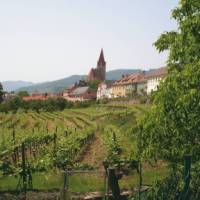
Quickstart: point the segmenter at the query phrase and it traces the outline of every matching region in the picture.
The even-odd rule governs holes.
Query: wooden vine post
[[[139,164],[139,200],[141,200],[141,194],[142,182],[143,178],[142,180],[142,164],[140,159]]]
[[[54,158],[56,155],[57,143],[56,139],[57,141],[57,135],[58,134],[54,133],[53,140],[53,150]]]
[[[113,132],[113,140],[115,144],[116,142],[116,135],[114,131]]]
[[[103,161],[103,165],[105,170],[104,183],[104,189],[105,189],[104,193],[105,191],[104,196],[104,200],[107,200],[108,198],[109,191],[108,176],[108,171],[109,165],[108,161]]]
[[[23,191],[25,195],[24,194],[24,199],[26,199],[26,195],[28,187],[30,189],[32,189],[33,185],[32,184],[32,176],[30,166],[27,166],[26,159],[26,150],[25,143],[22,143],[21,148],[21,156],[22,160],[21,167],[22,169],[20,173],[20,178],[17,186],[17,190],[18,188],[22,189],[22,193]]]
[[[48,135],[48,122],[46,125],[46,132]]]
[[[15,140],[16,136],[15,132],[15,128],[14,128],[12,133],[13,141],[14,145],[15,144]]]
[[[57,135],[58,134],[54,133],[54,139],[53,137],[54,145],[54,150],[56,150],[56,143]]]
[[[190,176],[191,160],[191,155],[186,155],[184,159],[184,187],[183,191],[182,200],[188,200],[190,199],[189,194],[190,180]]]
[[[120,200],[122,199],[120,194],[120,190],[119,186],[118,179],[115,172],[115,168],[109,168],[108,171],[108,179],[109,187],[111,188],[113,196],[115,200]]]
[[[63,200],[68,200],[68,194],[67,196],[68,190],[68,178],[67,174],[68,176],[67,171],[64,171],[64,181],[63,194]]]
[[[58,127],[56,126],[55,131],[56,135],[58,131]]]
[[[25,145],[26,144],[22,143],[22,179],[23,191],[25,194],[26,197],[27,187],[27,179],[26,168],[26,164],[25,149]]]
[[[141,158],[142,148],[142,130],[140,130],[139,133],[139,146],[138,144],[139,148],[139,200],[141,200],[141,190],[143,182],[142,171],[142,162]]]
[[[13,142],[14,147],[16,143],[16,139],[15,128],[13,128],[12,134]],[[17,161],[17,155],[16,148],[14,148],[13,157],[13,161],[16,165]]]

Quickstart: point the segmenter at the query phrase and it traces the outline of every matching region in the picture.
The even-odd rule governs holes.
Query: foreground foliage
[[[165,50],[169,50],[168,69],[168,76],[160,85],[158,92],[155,94],[151,111],[140,124],[138,138],[141,143],[140,148],[141,157],[156,160],[161,158],[169,161],[174,168],[178,165],[182,165],[182,160],[185,155],[191,154],[193,166],[197,166],[200,161],[200,125],[199,127],[200,121],[200,81],[200,0],[180,0],[177,8],[172,11],[172,16],[177,22],[178,26],[178,30],[162,34],[159,40],[155,44],[157,48],[160,52]],[[183,185],[177,174],[174,172],[175,174],[170,176],[165,182],[155,185],[147,199],[176,199],[180,195]],[[196,193],[197,187],[199,190],[199,180],[197,175],[193,174],[192,179],[190,198],[193,199],[200,199],[200,194]],[[173,185],[179,187],[177,191]]]

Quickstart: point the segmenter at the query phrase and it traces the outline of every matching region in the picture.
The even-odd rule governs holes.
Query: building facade
[[[122,79],[119,80],[115,82],[112,86],[112,95],[114,98],[121,97],[133,96],[134,94],[138,94],[140,91],[145,90],[146,86],[145,76],[143,72],[139,73],[137,73],[129,75],[123,75]]]
[[[96,99],[96,91],[92,90],[89,86],[85,86],[81,87],[77,87],[72,90],[67,92],[65,96],[62,96],[69,101],[75,102],[78,101],[84,101],[89,100]]]
[[[16,96],[17,95],[13,92],[5,92],[3,95],[3,101],[5,102],[15,98]]]
[[[46,94],[44,93],[40,93],[36,91],[34,92],[29,96],[25,96],[21,98],[23,99],[21,100],[26,101],[41,100],[47,100],[49,97],[47,93]]]
[[[147,82],[147,93],[148,95],[152,93],[151,92],[155,91],[157,90],[160,83],[167,74],[167,67],[164,67],[157,69],[151,72],[146,76]]]
[[[100,83],[98,87],[97,94],[97,100],[103,99],[107,98],[108,99],[112,98],[112,84],[115,82],[113,81],[105,81],[101,83]]]

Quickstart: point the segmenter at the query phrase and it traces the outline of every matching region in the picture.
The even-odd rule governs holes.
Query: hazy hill
[[[36,91],[41,92],[50,92],[57,93],[62,91],[68,87],[69,86],[76,82],[85,78],[85,76],[83,75],[72,75],[72,76],[62,79],[54,81],[47,82],[31,85],[33,86],[23,87],[22,87],[16,91],[21,91],[25,90],[31,93],[32,92]]]
[[[25,90],[31,93],[32,92],[38,90],[36,91],[43,92],[50,92],[57,93],[62,91],[67,88],[67,87],[80,80],[85,79],[86,76],[84,75],[72,75],[72,76],[62,79],[54,81],[47,82],[36,84],[26,87],[22,87],[16,91],[20,91]],[[120,69],[116,70],[108,71],[106,74],[106,79],[109,80],[117,80],[121,78],[123,74],[128,74],[135,73],[140,71],[142,70],[136,69]]]
[[[30,82],[20,81],[4,81],[6,82],[2,82],[3,88],[5,91],[10,91],[8,92],[13,91],[14,91],[22,87],[25,87],[33,85],[35,83]]]

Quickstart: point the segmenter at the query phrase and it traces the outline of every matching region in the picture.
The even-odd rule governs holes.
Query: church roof
[[[95,69],[93,68],[92,67],[88,75],[90,76],[94,76],[95,72]]]
[[[105,65],[106,62],[105,62],[103,50],[102,48],[101,51],[100,56],[98,61],[98,65]]]

